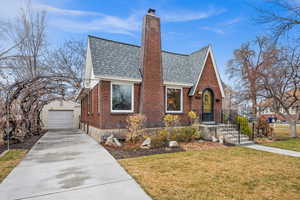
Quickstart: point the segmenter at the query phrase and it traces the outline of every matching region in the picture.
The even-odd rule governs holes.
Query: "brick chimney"
[[[164,106],[163,75],[161,53],[161,42],[160,21],[159,17],[155,16],[155,9],[149,9],[143,20],[142,37],[141,60],[142,83],[141,88],[141,95],[140,112],[147,117],[147,127],[160,126],[161,124],[164,112]]]

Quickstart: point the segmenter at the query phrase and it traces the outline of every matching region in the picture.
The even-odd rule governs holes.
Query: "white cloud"
[[[234,18],[224,22],[222,25],[226,26],[227,25],[232,25],[237,23],[241,21],[241,18],[239,17],[235,17],[237,18]]]
[[[33,9],[38,10],[45,10],[47,13],[49,19],[48,24],[53,28],[58,28],[62,30],[73,32],[96,32],[117,33],[122,34],[133,35],[133,32],[138,30],[141,20],[140,21],[136,15],[130,15],[129,17],[123,18],[115,16],[108,15],[98,12],[79,10],[65,9],[42,3],[38,0],[32,0],[31,3]],[[28,0],[10,0],[5,2],[5,5],[0,7],[0,20],[10,20],[17,16],[19,12],[22,7],[26,6]]]
[[[200,29],[213,32],[219,34],[225,34],[224,28],[225,29],[229,26],[237,23],[241,21],[241,18],[240,17],[236,17],[236,18],[231,19],[224,22],[220,23],[217,25],[213,27],[211,26],[206,26],[200,27]]]
[[[129,35],[133,35],[133,33],[131,32],[137,31],[139,27],[139,24],[134,16],[131,16],[125,19],[119,18],[120,17],[108,16],[102,16],[104,17],[97,18],[89,21],[85,21],[68,19],[56,19],[52,20],[50,24],[63,30],[73,32],[97,32],[116,33]]]
[[[1,2],[0,11],[0,19],[5,20],[10,19],[16,16],[19,12],[21,7],[25,5],[24,2],[25,1],[15,0],[8,0],[10,1]]]
[[[203,30],[205,30],[213,32],[219,34],[224,34],[224,31],[223,30],[219,28],[215,28],[207,26],[202,26],[204,27],[199,27]]]
[[[168,22],[177,22],[190,21],[203,19],[216,15],[220,14],[226,11],[225,9],[221,9],[209,8],[208,10],[204,11],[198,11],[180,10],[170,12],[166,11],[167,12],[162,12],[161,17],[163,21]]]
[[[139,11],[133,12],[127,17],[121,17],[109,15],[99,12],[82,10],[66,9],[61,3],[59,8],[49,4],[41,3],[41,0],[33,0],[31,1],[33,9],[47,11],[50,27],[66,31],[83,33],[92,32],[99,32],[114,33],[130,35],[134,35],[140,28],[142,20],[141,19],[145,12]],[[179,10],[171,11],[162,11],[160,16],[163,22],[178,22],[198,20],[207,18],[225,12],[225,9],[218,9],[211,7],[204,11]],[[0,18],[11,18],[16,16],[21,7],[25,5],[28,0],[10,0],[5,2],[5,5],[0,7]],[[213,29],[207,27],[203,27],[204,29],[213,31],[217,33],[221,34],[223,30]]]
[[[59,8],[44,4],[36,3],[37,4],[33,4],[33,8],[35,9],[48,11],[46,12],[60,15],[82,16],[103,16],[103,14],[101,13],[89,11],[75,10],[67,9],[63,9]]]

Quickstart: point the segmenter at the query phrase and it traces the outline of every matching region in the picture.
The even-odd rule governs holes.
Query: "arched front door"
[[[202,121],[214,121],[214,114],[213,110],[214,104],[214,98],[213,91],[210,89],[205,89],[202,94]]]

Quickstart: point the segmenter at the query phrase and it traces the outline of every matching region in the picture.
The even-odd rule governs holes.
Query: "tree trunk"
[[[252,116],[256,118],[258,117],[257,114],[257,102],[256,97],[251,99],[252,103]]]
[[[298,121],[294,120],[293,120],[289,121],[289,122],[291,134],[291,138],[292,137],[296,138],[297,137],[296,122]]]

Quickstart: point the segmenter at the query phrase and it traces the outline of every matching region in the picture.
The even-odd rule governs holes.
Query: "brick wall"
[[[90,92],[88,97],[86,96],[82,101],[82,111],[81,120],[84,122],[89,122],[89,125],[99,128],[104,129],[108,129],[125,128],[127,124],[126,125],[126,120],[129,114],[127,113],[111,113],[110,108],[110,88],[111,84],[110,81],[101,81],[101,85],[97,84]],[[197,98],[198,92],[210,87],[214,94],[214,101],[215,119],[216,121],[220,120],[220,116],[222,104],[222,100],[221,91],[219,87],[213,66],[211,56],[209,56],[203,70],[202,75],[196,88],[195,95],[191,97],[188,95],[190,88],[183,88],[183,113],[177,114],[180,118],[180,123],[183,125],[187,125],[189,122],[187,115],[188,112],[192,110],[196,112],[199,115],[201,111],[202,103],[202,98]],[[134,113],[139,113],[140,103],[141,98],[140,94],[141,88],[141,84],[134,84]],[[165,87],[162,87],[162,98],[163,96],[162,105],[161,116],[155,120],[162,122],[163,115],[165,114]],[[88,116],[88,106],[87,102],[91,101],[93,104],[91,113]],[[99,90],[100,92],[100,99],[101,105],[100,112],[98,112]],[[149,107],[148,111],[157,114],[155,108]],[[151,95],[155,88],[149,91],[149,100],[151,100]],[[148,121],[152,120],[152,118],[148,118],[149,114],[147,117]],[[217,102],[217,98],[219,101]]]
[[[191,112],[191,97],[188,96],[190,88],[183,88],[183,104],[182,102],[183,108],[183,112],[181,113],[175,113],[173,114],[179,116],[180,124],[183,125],[188,125],[189,123],[189,119],[187,115],[190,110]],[[172,114],[174,113],[165,113],[166,107],[165,103],[166,101],[166,87],[164,87],[164,114]]]
[[[110,108],[110,92],[111,82],[109,81],[102,81],[100,85],[100,87],[101,99],[100,99],[102,107],[101,108],[101,119],[100,117],[101,123],[101,128],[104,129],[109,129],[122,128],[126,127],[126,120],[129,114],[127,113],[111,113]],[[140,90],[140,84],[134,84],[134,113],[138,113],[139,111]]]
[[[160,20],[158,17],[147,14],[144,18],[143,30],[142,47],[142,54],[141,58],[142,66],[143,79],[141,87],[141,98],[140,111],[147,117],[148,121],[148,126],[152,127],[161,125],[161,120],[163,116],[164,106],[163,74],[162,68],[161,49],[161,43]]]
[[[99,89],[98,90],[99,84],[99,83],[91,89],[90,90],[86,96],[81,100],[81,121],[93,126],[99,128],[101,127],[100,122],[100,114],[98,111]]]
[[[202,98],[197,98],[197,94],[200,92],[203,92],[204,89],[209,88],[213,91],[214,95],[214,107],[215,121],[220,121],[220,115],[222,108],[222,98],[221,91],[219,87],[215,71],[213,65],[211,55],[209,55],[206,62],[201,76],[198,84],[196,88],[195,94],[191,99],[191,109],[195,111],[199,114],[202,108]],[[217,98],[220,101],[216,102]]]

